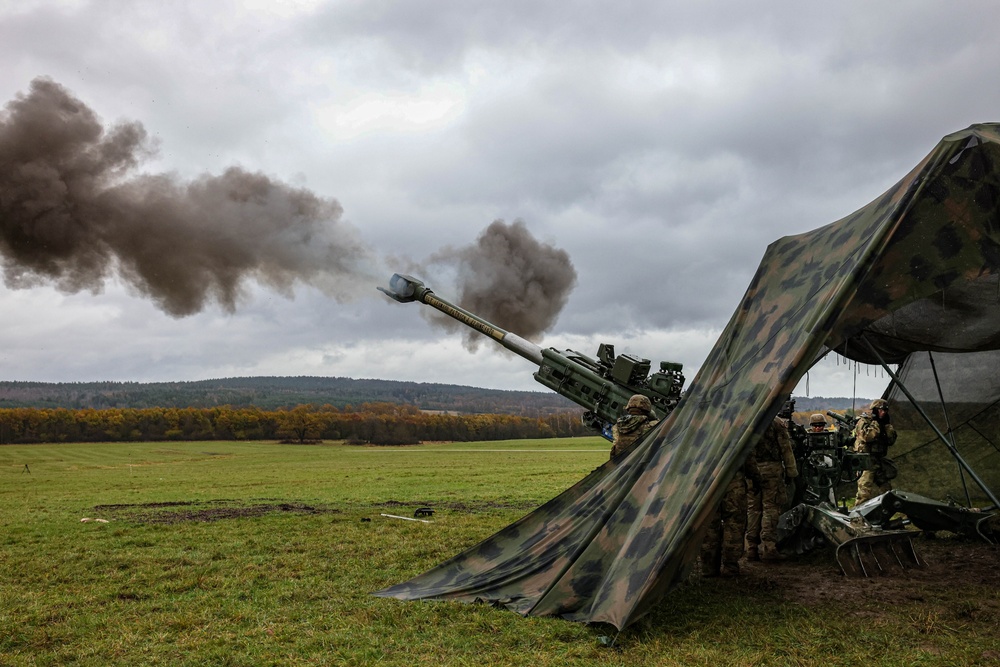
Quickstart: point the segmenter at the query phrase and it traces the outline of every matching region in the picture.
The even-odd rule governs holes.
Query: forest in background
[[[25,444],[40,443],[241,440],[279,440],[297,443],[312,443],[325,439],[361,445],[397,445],[418,444],[423,441],[473,441],[569,437],[594,434],[584,427],[578,414],[567,412],[540,417],[494,414],[452,414],[422,411],[413,406],[385,403],[365,403],[346,412],[332,406],[305,405],[273,411],[225,406],[213,408],[118,408],[73,410],[64,408],[0,408],[0,444]]]
[[[253,407],[265,410],[290,409],[300,405],[328,405],[343,410],[366,403],[388,403],[414,406],[422,410],[480,414],[505,414],[535,417],[581,410],[573,402],[551,391],[509,391],[457,385],[338,377],[299,376],[295,377],[241,377],[182,382],[161,382],[155,383],[115,382],[49,383],[40,382],[0,381],[0,408],[17,408],[21,407],[83,409],[127,408],[174,408]],[[871,400],[866,398],[795,397],[797,411],[864,409]]]
[[[357,444],[391,445],[414,444],[425,441],[466,441],[564,437],[594,434],[581,424],[582,408],[553,392],[504,391],[455,385],[320,377],[255,377],[167,383],[100,382],[78,383],[0,382],[0,444],[58,442],[133,442],[167,440],[283,440],[294,442],[341,440]],[[797,414],[813,411],[864,409],[869,399],[796,397]]]
[[[146,383],[126,382],[53,383],[0,381],[0,408],[26,407],[80,409],[129,408],[173,408],[254,407],[266,410],[289,409],[301,405],[329,405],[342,410],[366,403],[388,403],[414,406],[423,410],[507,414],[535,417],[580,409],[570,401],[550,391],[509,391],[445,384],[334,377],[252,377],[216,379],[199,381]]]

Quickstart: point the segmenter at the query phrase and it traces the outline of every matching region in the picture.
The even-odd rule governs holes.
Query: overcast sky
[[[460,278],[454,265],[429,262],[435,256],[461,256],[495,220],[518,222],[543,251],[568,256],[576,278],[561,310],[538,340],[542,345],[594,354],[600,342],[614,342],[618,352],[683,363],[690,380],[727,322],[770,241],[832,222],[867,204],[907,173],[944,135],[977,122],[1000,121],[998,4],[921,2],[756,3],[734,2],[476,2],[406,0],[185,2],[0,0],[0,95],[7,123],[38,77],[45,77],[92,111],[108,133],[125,122],[145,128],[144,160],[122,178],[162,175],[178,187],[219,177],[233,166],[294,192],[307,190],[322,202],[329,217],[295,239],[246,231],[251,256],[267,245],[283,258],[319,237],[350,255],[351,270],[268,275],[247,268],[230,302],[212,295],[186,315],[113,268],[82,286],[54,278],[14,279],[9,256],[0,293],[0,379],[55,381],[168,381],[263,375],[319,375],[451,383],[510,389],[538,389],[529,363],[485,345],[470,353],[459,334],[433,326],[421,313],[427,307],[395,304],[374,289],[398,270],[415,271],[444,298],[455,298]],[[809,395],[851,395],[852,370],[830,358],[809,373]],[[862,366],[858,394],[869,397],[886,383]],[[182,243],[154,253],[182,265],[193,251]]]

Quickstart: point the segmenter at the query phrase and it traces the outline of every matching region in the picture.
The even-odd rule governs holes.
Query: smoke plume
[[[455,303],[500,327],[537,342],[554,324],[576,282],[577,274],[566,252],[536,240],[527,229],[523,221],[515,220],[511,225],[497,219],[480,234],[475,244],[460,249],[444,248],[431,257],[430,263],[448,265],[457,268],[459,289]],[[481,335],[444,316],[435,316],[433,321],[450,330],[462,330],[467,349],[475,350],[482,339]]]
[[[66,292],[101,291],[107,279],[117,274],[129,287],[175,318],[193,314],[214,302],[233,312],[248,282],[256,282],[290,296],[297,281],[312,285],[341,301],[375,293],[373,287],[389,278],[382,259],[361,241],[357,230],[341,220],[342,209],[338,202],[233,166],[222,173],[185,181],[171,174],[142,173],[139,166],[156,151],[143,126],[135,121],[105,127],[93,111],[52,79],[37,78],[0,113],[0,261],[6,286],[18,289],[49,283]],[[433,255],[430,264],[443,265],[459,277],[459,304],[526,338],[537,338],[553,325],[577,278],[567,253],[535,240],[521,221],[508,225],[497,219],[468,248],[444,248]],[[467,347],[476,348],[474,334],[468,330]]]
[[[164,312],[177,317],[193,314],[214,300],[231,312],[249,279],[289,295],[296,280],[316,286],[334,298],[346,301],[382,278],[369,268],[376,264],[372,252],[360,242],[355,229],[340,220],[342,209],[338,202],[236,167],[187,182],[167,174],[153,175],[138,173],[139,164],[154,152],[143,126],[132,121],[105,129],[95,113],[56,82],[41,77],[31,82],[29,93],[16,96],[0,118],[0,252],[6,285],[19,289],[49,282],[65,292],[100,291],[109,275],[116,273],[137,292],[153,300]]]

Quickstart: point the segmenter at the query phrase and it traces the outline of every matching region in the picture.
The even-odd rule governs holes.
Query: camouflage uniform
[[[760,558],[770,560],[779,558],[776,545],[778,516],[784,511],[787,500],[785,478],[795,478],[798,473],[786,422],[777,417],[768,427],[755,449],[755,457],[761,480],[748,495],[748,509],[746,538],[748,559],[753,560]]]
[[[652,404],[648,397],[637,394],[630,398],[626,407],[626,414],[619,418],[612,427],[613,441],[610,456],[613,459],[628,449],[659,422],[652,413]]]
[[[890,468],[890,464],[884,461],[887,456],[889,448],[895,443],[897,436],[896,431],[889,421],[888,402],[882,399],[877,399],[870,405],[870,412],[862,413],[855,425],[855,451],[871,454],[873,468],[864,471],[859,479],[856,501],[859,504],[891,489],[890,480],[895,476],[894,467]]]
[[[742,468],[737,471],[728,486],[722,501],[710,519],[708,529],[701,545],[702,576],[734,576],[739,574],[739,560],[744,556],[744,540],[746,531],[747,511],[747,478],[752,479],[756,483],[760,484],[760,475],[752,452]]]

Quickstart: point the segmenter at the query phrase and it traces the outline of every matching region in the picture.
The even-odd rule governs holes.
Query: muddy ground
[[[209,522],[230,519],[261,516],[272,513],[323,514],[342,514],[348,511],[363,514],[367,507],[375,517],[383,511],[403,516],[412,516],[418,508],[430,507],[434,511],[444,511],[475,514],[496,510],[515,510],[527,512],[535,508],[536,504],[481,501],[434,503],[390,500],[363,506],[353,506],[348,509],[338,507],[277,499],[260,499],[252,501],[218,499],[203,501],[181,501],[134,504],[107,504],[94,506],[93,514],[110,520],[144,524],[171,524],[189,521]]]
[[[269,499],[263,499],[247,505],[244,501],[224,500],[163,502],[159,503],[98,505],[93,508],[96,515],[110,520],[144,524],[172,524],[190,521],[210,522],[228,519],[262,516],[271,513],[336,514],[342,513],[340,509],[327,507],[317,507],[301,503]]]
[[[846,601],[878,604],[893,601],[932,602],[955,599],[957,591],[968,590],[990,591],[993,595],[979,596],[969,607],[971,613],[977,609],[1000,620],[1000,546],[954,537],[936,539],[918,535],[913,541],[914,548],[923,563],[920,567],[890,568],[883,574],[874,569],[867,578],[845,577],[831,551],[824,549],[778,562],[742,563],[742,573],[735,585],[740,588],[763,588],[780,591],[783,598],[811,606],[821,606],[826,603]],[[861,614],[878,612],[860,610]]]

